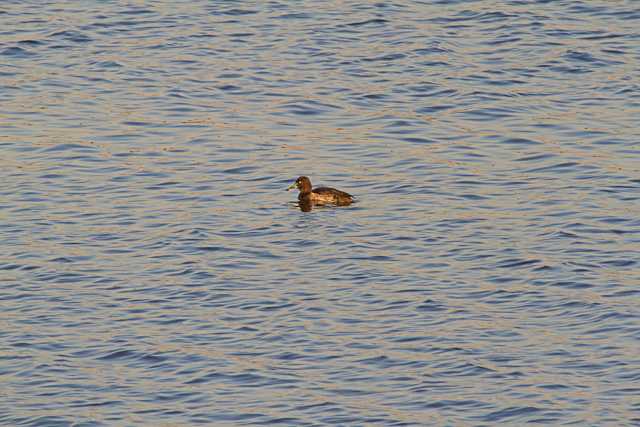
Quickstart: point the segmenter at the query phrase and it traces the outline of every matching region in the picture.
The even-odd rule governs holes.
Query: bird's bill
[[[287,191],[290,191],[296,188],[297,186],[297,182],[295,182],[287,188]]]

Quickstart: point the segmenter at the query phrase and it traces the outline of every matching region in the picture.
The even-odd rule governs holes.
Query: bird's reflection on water
[[[356,203],[346,206],[337,205],[317,204],[307,200],[301,201],[291,201],[287,203],[289,206],[298,208],[301,212],[309,212],[315,209],[332,209],[330,208],[339,209],[350,208],[361,209],[353,205],[357,204]]]
[[[313,209],[314,205],[313,202],[312,202],[308,200],[302,200],[298,202],[298,205],[301,211],[304,212],[309,212]]]
[[[321,205],[315,205],[314,203],[307,200],[308,201],[291,201],[287,203],[288,206],[298,208],[300,211],[305,212],[309,212],[313,210],[314,208],[319,207],[324,207]]]

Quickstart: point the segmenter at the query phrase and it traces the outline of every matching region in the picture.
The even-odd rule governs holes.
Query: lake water
[[[457,1],[397,2],[207,2],[203,1],[113,2],[3,2],[0,11],[0,424],[9,426],[214,425],[401,425],[640,425],[640,4],[635,1]],[[295,194],[283,191],[300,175],[358,196],[357,204],[300,212]]]

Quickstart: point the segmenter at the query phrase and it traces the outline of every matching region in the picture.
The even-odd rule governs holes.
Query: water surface
[[[170,425],[640,425],[640,156],[638,124],[640,120],[640,9],[635,1],[459,1],[396,2],[6,2],[0,11],[0,339],[0,424],[22,426]],[[286,187],[300,174],[356,195],[360,201],[351,207],[300,212]]]

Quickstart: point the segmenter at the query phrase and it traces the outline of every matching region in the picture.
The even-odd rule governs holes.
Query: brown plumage
[[[350,205],[354,200],[353,196],[345,192],[333,188],[325,187],[320,187],[313,189],[310,179],[305,176],[301,176],[287,189],[290,190],[296,188],[300,191],[298,198],[301,205],[320,205],[331,204],[341,206]]]

